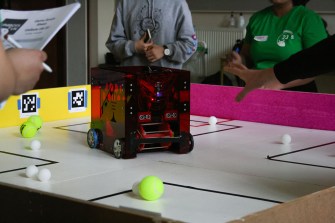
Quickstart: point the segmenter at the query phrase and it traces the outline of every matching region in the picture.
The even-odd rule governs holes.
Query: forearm
[[[0,42],[0,68],[1,66],[0,73],[0,102],[6,99],[14,92],[16,79],[16,75],[13,68],[11,63],[6,54],[6,53],[3,48],[1,41]]]
[[[2,68],[0,72],[0,80],[1,78],[0,85],[0,102],[8,98],[14,92],[15,86],[15,76],[11,70],[7,69],[3,69],[2,63],[0,63],[0,65]]]
[[[111,26],[110,32],[107,40],[105,44],[106,46],[115,57],[119,60],[124,60],[125,58],[133,56],[134,53],[136,53],[135,48],[135,41],[131,38],[125,34],[125,29],[128,27],[124,27],[124,23],[122,21],[122,12],[121,5],[119,4]]]
[[[120,60],[124,60],[125,58],[133,56],[136,52],[135,47],[135,42],[131,40],[120,39],[116,40],[112,40],[110,36],[107,42],[106,41],[106,46],[115,57]]]
[[[191,40],[193,41],[187,40],[181,40],[171,44],[167,44],[167,47],[171,50],[172,54],[171,55],[168,59],[171,61],[179,63],[183,63],[187,61],[193,54],[196,50],[197,46],[197,40]]]
[[[291,81],[298,79],[303,79],[312,77],[326,73],[331,71],[335,69],[335,64],[334,60],[335,56],[335,35],[323,40],[311,47],[305,50],[299,52],[293,55],[286,60],[281,62],[274,66],[274,71],[277,78],[281,83],[285,84]]]
[[[283,88],[291,88],[307,84],[315,80],[316,79],[312,77],[312,78],[299,79],[291,81],[286,84],[283,84]]]
[[[196,51],[198,42],[196,37],[194,27],[193,29],[192,17],[191,13],[186,2],[184,0],[182,4],[178,10],[177,21],[178,26],[175,28],[176,32],[169,34],[171,39],[175,37],[175,42],[165,42],[164,44],[170,49],[171,53],[168,59],[171,61],[178,63],[183,63],[187,61],[193,54]],[[175,35],[172,38],[171,35]]]

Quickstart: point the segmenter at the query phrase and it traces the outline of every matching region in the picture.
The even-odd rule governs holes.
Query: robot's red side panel
[[[91,86],[91,119],[94,120],[99,119],[100,117],[100,112],[101,114],[100,107],[100,86]]]

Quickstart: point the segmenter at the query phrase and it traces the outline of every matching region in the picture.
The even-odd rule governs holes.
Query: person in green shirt
[[[286,59],[293,54],[310,47],[327,37],[327,33],[321,17],[316,13],[304,6],[309,0],[270,0],[272,5],[255,13],[252,15],[246,28],[246,35],[240,55],[235,52],[232,53],[229,62],[238,63],[244,62],[247,67],[255,69],[264,69],[273,67],[276,64]],[[302,80],[296,80],[288,83],[284,86],[273,86],[272,89],[281,89],[302,91],[317,92],[316,85],[313,78],[309,78]]]
[[[331,35],[311,47],[298,52],[299,53],[294,54],[287,59],[282,61],[270,68],[259,70],[248,69],[243,64],[228,64],[224,68],[224,72],[235,75],[244,80],[246,84],[242,91],[236,96],[236,101],[240,101],[250,92],[258,88],[271,89],[271,86],[280,86],[294,80],[308,78],[327,73],[335,70],[335,65],[334,61],[335,57],[335,35]]]

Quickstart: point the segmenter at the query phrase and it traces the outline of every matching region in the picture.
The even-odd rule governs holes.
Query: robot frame
[[[193,150],[194,144],[193,136],[190,132],[190,71],[158,67],[135,66],[133,67],[116,67],[106,66],[100,67],[92,68],[91,77],[91,125],[87,135],[87,142],[90,148],[97,148],[105,151],[111,154],[116,158],[135,158],[139,152],[145,152],[155,150],[170,150],[182,154],[188,153]]]

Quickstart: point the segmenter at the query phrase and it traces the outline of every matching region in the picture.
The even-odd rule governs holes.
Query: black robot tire
[[[193,135],[190,133],[182,132],[181,135],[181,140],[180,144],[179,153],[188,153],[192,151],[194,147],[194,142]]]
[[[87,133],[87,144],[88,144],[90,148],[97,148],[97,147],[99,143],[98,134],[96,130],[94,129],[89,129],[89,131]]]
[[[192,134],[191,133],[187,133],[189,134],[189,152],[191,152],[193,150],[194,146],[194,139]]]

